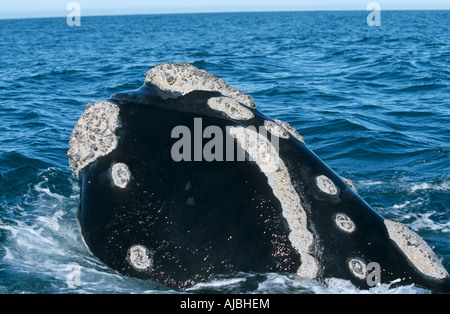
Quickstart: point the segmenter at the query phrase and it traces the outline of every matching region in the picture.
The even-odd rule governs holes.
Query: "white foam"
[[[229,279],[214,279],[210,281],[206,282],[199,283],[186,290],[188,291],[192,291],[199,290],[207,288],[215,288],[215,289],[219,288],[223,288],[228,286],[232,286],[240,283],[245,282],[246,278],[231,278]]]
[[[445,182],[437,183],[430,183],[426,182],[418,184],[414,184],[410,189],[412,193],[414,193],[418,191],[430,190],[439,191],[446,191],[450,190],[450,181],[443,181]]]
[[[64,200],[64,196],[60,195],[56,193],[51,192],[49,188],[47,187],[42,187],[43,183],[43,182],[40,183],[34,186],[34,190],[39,193],[43,193],[48,196],[54,198],[60,202],[61,202]]]
[[[408,200],[399,204],[395,204],[391,207],[387,207],[384,211],[395,220],[407,224],[413,231],[430,230],[446,233],[450,233],[450,221],[444,218],[447,214],[435,210],[429,206],[427,206],[427,200],[423,197],[416,197],[418,198]],[[423,212],[423,207],[426,206],[426,212]]]
[[[407,201],[403,203],[398,205],[396,204],[391,207],[393,209],[401,209],[406,207],[412,203],[409,201]]]
[[[357,185],[366,186],[370,186],[381,185],[386,184],[382,181],[370,180],[359,180],[357,183]]]
[[[246,273],[238,273],[235,278],[230,278],[212,279],[206,282],[197,284],[187,290],[190,292],[209,290],[220,292],[227,291],[244,291],[248,293],[267,294],[289,293],[294,294],[312,293],[317,294],[429,294],[430,291],[416,287],[415,285],[411,285],[392,287],[398,280],[394,281],[389,284],[382,284],[367,290],[360,289],[353,284],[348,280],[333,278],[326,279],[324,284],[312,279],[301,278],[292,274],[267,273],[258,275]],[[245,288],[247,281],[254,282],[255,280],[259,281],[256,288],[250,288],[253,286],[249,284],[250,290],[247,292]],[[261,277],[258,280],[257,276]]]
[[[431,218],[432,216],[438,214],[435,212],[427,212],[429,213],[417,214],[415,216],[415,220],[411,223],[408,225],[414,230],[424,230],[424,229],[428,230],[439,231],[445,233],[450,233],[450,221],[442,222],[443,223],[438,222]]]
[[[60,220],[64,219],[62,218],[64,213],[60,210],[56,211],[51,217],[42,217],[44,216],[37,217],[37,220],[41,222],[42,222],[43,226],[50,228],[51,230],[56,232],[61,230],[60,229],[59,220]]]
[[[372,288],[368,290],[363,290],[359,289],[349,281],[347,280],[335,278],[330,278],[325,281],[326,285],[318,285],[313,287],[314,293],[319,294],[429,294],[430,291],[416,287],[417,286],[411,285],[401,286],[393,288],[391,285],[399,280],[395,280],[390,284],[382,284]]]

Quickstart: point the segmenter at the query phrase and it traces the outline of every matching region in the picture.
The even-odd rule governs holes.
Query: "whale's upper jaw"
[[[200,114],[242,122],[251,120],[254,116],[253,112],[256,108],[254,99],[240,90],[229,86],[224,80],[218,78],[206,71],[199,69],[188,63],[167,63],[160,64],[148,71],[145,75],[145,82],[139,89],[135,90],[116,93],[111,96],[111,100],[125,101],[148,105],[170,110]]]

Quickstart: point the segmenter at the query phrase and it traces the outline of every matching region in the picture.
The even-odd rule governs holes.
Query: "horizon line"
[[[209,11],[187,12],[165,12],[143,13],[89,13],[80,15],[83,17],[92,17],[125,16],[132,16],[155,15],[173,15],[206,14],[219,14],[242,13],[285,13],[292,12],[290,13],[301,12],[370,12],[370,10],[360,9],[347,9],[343,10],[331,9],[304,9],[300,10],[295,9],[291,10],[259,10],[251,11],[247,10],[225,11]],[[1,17],[0,15],[0,20],[10,20],[33,19],[66,18],[70,12],[68,10],[66,15],[61,15],[38,16],[20,17]],[[450,11],[450,9],[383,9],[380,11]]]

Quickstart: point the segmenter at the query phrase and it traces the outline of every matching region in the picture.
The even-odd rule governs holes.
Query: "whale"
[[[352,181],[341,177],[307,146],[303,137],[289,123],[267,116],[257,108],[253,98],[210,73],[187,63],[160,63],[145,73],[145,83],[137,90],[121,91],[94,104],[88,104],[74,127],[69,142],[69,164],[80,184],[80,198],[78,218],[84,240],[92,254],[107,266],[123,275],[152,281],[172,289],[181,291],[220,275],[275,272],[324,282],[329,278],[347,279],[363,290],[382,284],[396,286],[413,284],[438,293],[450,293],[449,274],[438,257],[424,239],[405,225],[383,217],[361,198]]]

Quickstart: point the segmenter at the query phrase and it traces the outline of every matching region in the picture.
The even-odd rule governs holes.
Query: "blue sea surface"
[[[69,167],[66,153],[71,132],[86,105],[107,98],[114,93],[141,87],[146,70],[162,62],[188,62],[226,80],[229,85],[240,89],[254,98],[259,109],[269,116],[287,121],[303,135],[308,146],[340,175],[352,179],[360,195],[384,217],[407,224],[432,246],[446,268],[450,267],[450,11],[382,11],[381,27],[368,27],[366,20],[369,11],[348,11],[344,12],[280,12],[81,17],[81,27],[68,27],[65,18],[0,20],[0,293],[170,293],[174,292],[151,282],[122,276],[105,266],[90,253],[83,240],[77,218],[80,187]],[[311,293],[364,293],[345,280],[331,278],[324,283],[299,279],[283,274],[240,274],[231,277],[219,278],[191,287],[190,292]],[[413,285],[397,289],[383,285],[372,289],[368,293],[428,293]]]

